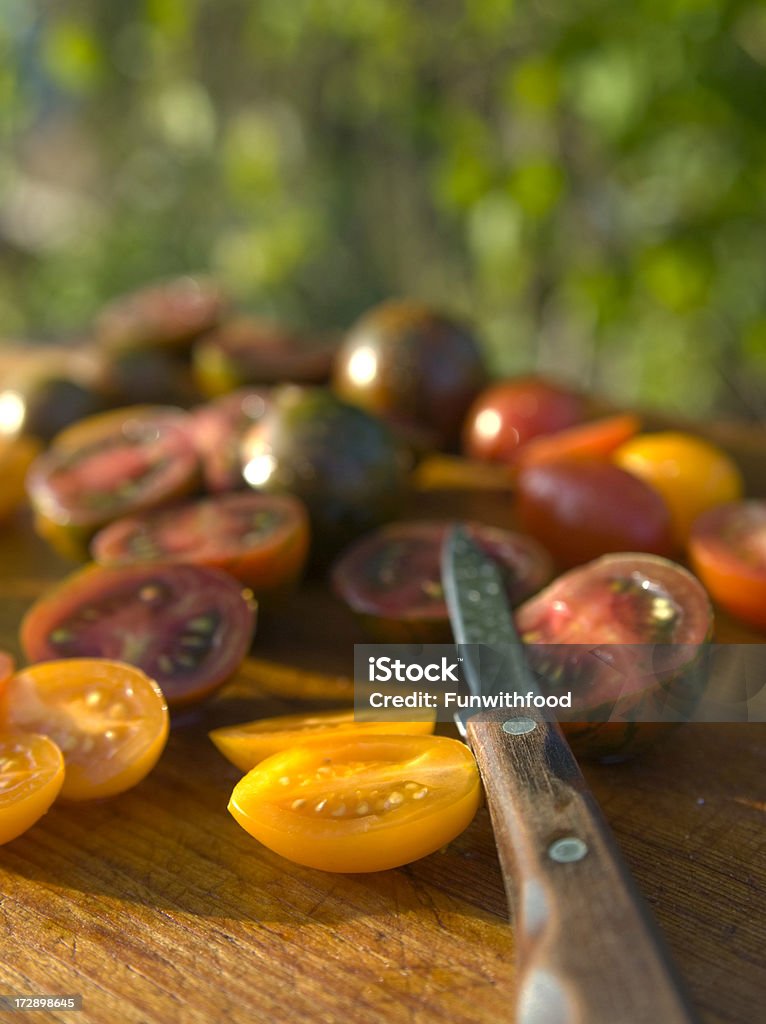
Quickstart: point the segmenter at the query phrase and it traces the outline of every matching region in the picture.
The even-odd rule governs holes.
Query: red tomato
[[[610,463],[595,459],[563,459],[526,467],[519,472],[517,511],[521,527],[540,540],[562,567],[574,566],[610,552],[627,551],[642,551],[669,556],[673,550],[670,515],[662,498],[644,482]]]
[[[689,553],[692,567],[706,586],[714,600],[733,615],[758,628],[766,630],[766,500],[750,500],[730,503],[708,510],[694,522],[689,541]]]
[[[640,430],[641,422],[637,416],[630,414],[622,414],[585,423],[548,435],[532,439],[519,452],[516,465],[523,466],[557,460],[562,457],[579,456],[606,457]]]
[[[63,752],[66,771],[61,798],[77,801],[116,795],[141,781],[155,765],[164,748],[169,730],[168,713],[164,697],[156,683],[135,667],[103,659],[69,659],[42,663],[20,670],[12,679],[0,704],[0,715],[10,728],[31,731],[50,737]]]
[[[104,565],[116,566],[143,563],[184,562],[221,569],[247,585],[259,599],[290,588],[301,574],[308,554],[308,518],[304,506],[293,496],[248,493],[222,495],[118,520],[97,534],[91,547],[95,560]]]
[[[190,565],[140,565],[116,568],[91,566],[71,575],[31,607],[21,624],[21,643],[30,661],[64,658],[101,657],[136,665],[159,683],[170,705],[182,705],[203,698],[224,682],[240,664],[249,648],[254,626],[254,611],[237,583],[227,575],[216,570]]]
[[[569,428],[582,420],[585,408],[583,397],[563,387],[536,378],[518,378],[494,384],[481,393],[468,411],[463,428],[463,448],[470,457],[485,461],[511,462],[525,444],[534,438]]]

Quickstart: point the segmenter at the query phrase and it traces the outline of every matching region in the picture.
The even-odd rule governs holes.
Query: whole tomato
[[[492,385],[478,396],[468,412],[463,429],[463,448],[469,457],[483,461],[500,462],[512,462],[526,443],[534,438],[559,432],[581,422],[585,411],[585,402],[582,396],[562,386],[535,377],[525,377],[503,381]]]

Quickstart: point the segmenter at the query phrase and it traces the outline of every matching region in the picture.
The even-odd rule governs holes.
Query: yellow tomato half
[[[0,844],[7,843],[25,832],[45,814],[61,790],[65,775],[64,759],[61,751],[53,741],[42,735],[15,731],[0,733]]]

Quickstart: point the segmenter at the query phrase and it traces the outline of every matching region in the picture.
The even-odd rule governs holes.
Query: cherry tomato
[[[228,808],[240,825],[271,850],[297,863],[331,872],[372,872],[400,866],[436,851],[460,834],[470,823],[480,802],[480,783],[476,763],[468,747],[458,741],[437,736],[375,735],[292,748],[265,759],[235,786]]]
[[[21,644],[30,661],[64,658],[102,657],[136,665],[157,681],[171,705],[187,704],[206,696],[234,672],[249,648],[254,626],[254,611],[238,585],[230,576],[209,568],[182,564],[112,568],[90,566],[71,575],[31,607],[21,623]]]
[[[689,552],[692,568],[704,583],[714,600],[732,614],[759,629],[766,629],[766,500],[748,500],[729,503],[709,510],[695,520],[689,540]]]
[[[588,561],[605,553],[621,551],[643,551],[663,555],[671,555],[673,548],[669,512],[662,498],[647,484],[616,466],[601,460],[582,458],[562,458],[555,461],[525,467],[519,472],[517,509],[519,522],[523,529],[539,539],[562,567],[570,567]]]
[[[470,404],[486,382],[486,372],[479,344],[468,327],[426,305],[409,301],[389,301],[371,309],[352,327],[338,354],[333,377],[333,386],[340,396],[403,427],[409,426],[433,433],[436,443],[452,447],[458,440],[461,423]]]
[[[239,390],[203,405],[192,411],[194,437],[201,457],[205,485],[208,491],[215,493],[231,491],[246,488],[246,483],[242,471],[241,447],[243,438],[251,427],[262,420],[270,406],[270,395],[267,389],[250,389]]]
[[[97,320],[96,331],[99,342],[110,349],[147,348],[160,346],[175,349],[187,347],[197,336],[215,326],[219,320],[225,303],[221,290],[214,282],[200,277],[186,276],[151,285],[116,299],[103,309]]]
[[[344,742],[360,736],[364,737],[374,734],[403,734],[426,735],[433,733],[435,723],[433,719],[407,722],[395,718],[368,721],[356,718],[353,709],[346,711],[331,711],[273,717],[216,729],[209,733],[210,738],[221,753],[237,767],[246,772],[264,759],[291,747]]]
[[[616,450],[613,457],[617,464],[655,488],[663,497],[670,511],[675,542],[680,549],[686,544],[693,521],[706,509],[741,498],[744,490],[742,475],[733,460],[715,445],[694,436],[677,432],[638,435]]]
[[[53,741],[43,735],[19,731],[2,731],[0,735],[0,844],[7,843],[25,832],[45,814],[61,790],[65,775],[64,759],[60,750]]]
[[[303,501],[309,512],[313,545],[312,558],[317,565],[331,558],[350,540],[393,517],[400,508],[405,493],[406,475],[409,463],[384,423],[363,410],[342,402],[326,389],[290,386],[274,390],[272,405],[262,420],[247,433],[242,446],[245,479],[255,490],[292,493]]]
[[[27,437],[3,438],[0,433],[0,513],[0,522],[9,517],[13,512],[26,499],[25,482],[27,473],[40,451],[39,443]]]
[[[44,662],[21,670],[13,677],[0,704],[0,715],[9,728],[33,731],[51,737],[63,753],[66,769],[61,795],[64,800],[80,801],[116,795],[139,783],[155,765],[165,746],[169,729],[168,711],[163,694],[154,681],[132,666],[109,660],[86,658]]]
[[[582,421],[585,410],[585,399],[567,388],[540,379],[525,377],[503,381],[490,386],[479,395],[467,413],[463,427],[463,448],[470,457],[484,461],[511,462],[527,442],[535,438],[569,428]]]
[[[519,450],[516,465],[523,466],[557,460],[562,457],[576,456],[607,457],[616,449],[639,431],[642,421],[636,416],[629,413],[604,418],[574,426],[549,435],[540,436],[529,441]]]
[[[189,493],[197,486],[199,465],[187,418],[180,411],[159,407],[137,407],[109,413],[80,422],[57,436],[51,449],[34,461],[27,478],[27,487],[35,512],[38,531],[59,551],[68,557],[85,558],[89,540],[100,527],[122,516],[152,508]]]
[[[530,664],[540,673],[542,689],[551,693],[572,690],[574,723],[565,723],[565,731],[579,755],[619,760],[671,727],[661,718],[672,687],[674,706],[692,708],[700,696],[700,686],[690,673],[702,645],[711,637],[713,622],[712,610],[705,590],[687,570],[666,559],[644,554],[623,553],[606,556],[564,574],[516,611],[516,626],[527,647]],[[589,724],[576,724],[579,715]]]
[[[450,642],[451,634],[447,609],[441,584],[441,551],[447,533],[454,524],[448,521],[411,521],[393,523],[364,537],[347,550],[335,565],[332,577],[335,590],[359,617],[363,626],[375,639],[391,642]],[[530,537],[472,522],[468,528],[474,540],[501,564],[509,601],[515,605],[541,588],[553,575],[552,561],[543,547]]]
[[[310,384],[323,384],[329,380],[337,344],[335,340],[300,335],[271,322],[249,317],[241,316],[226,322],[197,342],[193,352],[194,370],[199,386],[204,393],[211,396],[222,395],[236,388],[248,385],[269,385],[283,383]]]
[[[291,495],[277,495],[242,493],[203,499],[118,520],[95,535],[91,548],[94,559],[101,564],[115,566],[143,563],[184,562],[221,569],[250,587],[258,599],[290,588],[301,574],[308,554],[308,517],[303,505]]]

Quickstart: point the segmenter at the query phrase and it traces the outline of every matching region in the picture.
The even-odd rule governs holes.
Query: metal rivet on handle
[[[536,727],[536,722],[532,719],[524,717],[518,717],[504,722],[502,726],[503,731],[512,735],[522,735],[532,732]]]
[[[579,861],[587,855],[588,848],[585,842],[576,837],[566,837],[557,840],[551,844],[548,850],[548,854],[551,859],[560,863],[570,863]]]

